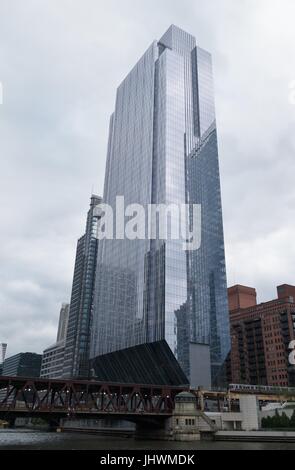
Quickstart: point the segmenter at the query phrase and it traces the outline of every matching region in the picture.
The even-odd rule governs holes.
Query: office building
[[[228,289],[231,335],[231,364],[230,369],[232,383],[245,384],[277,386],[295,386],[295,366],[290,365],[289,358],[290,353],[289,346],[291,341],[295,339],[295,286],[285,285],[277,286],[277,299],[257,304],[255,289],[239,285],[234,286]]]
[[[201,247],[195,250],[183,250],[183,240],[157,236],[153,239],[146,236],[141,239],[132,240],[117,235],[115,239],[104,239],[99,242],[91,342],[91,356],[94,375],[104,380],[121,380],[135,383],[139,382],[205,385],[225,383],[225,361],[230,349],[229,323],[217,139],[211,55],[197,45],[193,36],[172,25],[159,41],[154,41],[117,89],[115,110],[110,119],[108,148],[103,201],[114,209],[116,216],[121,216],[115,209],[118,196],[124,196],[124,208],[134,203],[146,208],[151,204],[178,205],[189,203],[201,205]],[[170,216],[171,233],[178,224],[177,216],[173,212]]]
[[[92,194],[89,212],[88,210],[85,234],[78,241],[76,255],[68,322],[64,354],[63,377],[68,378],[77,377],[86,379],[89,375],[89,356],[90,334],[92,306],[97,252],[98,241],[97,238],[97,229],[100,216],[95,211],[96,206],[101,203],[101,198]]]
[[[0,343],[0,375],[2,375],[3,371],[3,366],[6,355],[7,347],[7,343]]]
[[[0,343],[0,350],[1,356],[0,360],[1,359],[0,363],[2,363],[3,365],[6,355],[7,347],[7,343]]]
[[[69,309],[70,305],[66,303],[63,303],[60,311],[59,322],[57,337],[56,343],[47,348],[43,352],[42,363],[41,368],[40,377],[47,378],[61,378],[63,374],[65,347],[65,346],[69,313]]]
[[[6,376],[36,377],[40,376],[41,363],[42,359],[42,355],[40,354],[29,352],[20,353],[5,359],[3,367],[3,375]]]
[[[70,305],[67,303],[63,303],[60,312],[58,329],[57,338],[57,342],[63,341],[66,339],[68,323],[69,315],[69,311]]]

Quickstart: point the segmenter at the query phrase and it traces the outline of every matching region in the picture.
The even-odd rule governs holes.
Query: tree
[[[273,428],[280,428],[281,422],[281,418],[277,409],[275,410],[275,414],[271,419],[272,423],[271,423]]]
[[[284,411],[280,417],[280,427],[285,428],[289,428],[290,426],[290,420],[288,416],[287,416],[285,412]]]
[[[268,416],[261,419],[263,420],[261,422],[262,428],[272,428],[273,426],[272,421],[272,417]]]
[[[295,428],[295,408],[293,412],[293,413],[290,419],[290,427]]]

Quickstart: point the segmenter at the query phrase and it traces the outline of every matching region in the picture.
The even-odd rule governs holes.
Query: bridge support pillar
[[[8,422],[8,427],[10,428],[14,428],[15,426],[16,417],[12,416],[11,416],[5,420]]]
[[[172,418],[168,418],[164,420],[159,424],[155,422],[142,422],[136,423],[135,439],[150,440],[173,440],[172,429]]]
[[[152,440],[166,440],[183,441],[187,442],[192,441],[197,441],[201,439],[201,432],[208,439],[213,439],[213,436],[216,430],[214,425],[210,419],[201,411],[197,409],[197,400],[195,395],[189,392],[182,392],[175,396],[175,407],[171,417],[160,422],[149,422],[145,420],[136,424],[136,437],[141,439]]]
[[[52,432],[56,432],[59,427],[60,429],[60,420],[58,419],[49,419],[48,422],[48,430]]]
[[[206,436],[214,434],[215,430],[214,426],[210,419],[201,411],[197,409],[197,401],[195,395],[189,392],[183,392],[175,396],[175,407],[172,419],[172,430],[173,440],[180,441],[196,441],[201,439],[201,432],[205,432]]]

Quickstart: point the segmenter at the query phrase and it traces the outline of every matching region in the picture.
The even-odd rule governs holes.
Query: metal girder
[[[0,377],[0,412],[16,412],[25,411],[31,414],[43,412],[48,413],[64,413],[69,415],[82,414],[128,414],[152,414],[160,415],[173,413],[175,395],[188,388],[177,387],[130,384],[104,383],[91,380],[87,381],[54,379],[11,377]]]

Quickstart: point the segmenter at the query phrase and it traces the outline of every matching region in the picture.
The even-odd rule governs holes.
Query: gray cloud
[[[184,0],[180,2],[164,0],[137,1],[61,0],[0,0],[0,77],[4,90],[4,102],[0,109],[1,201],[0,266],[0,339],[9,343],[9,354],[24,350],[40,351],[55,340],[59,303],[69,300],[76,242],[83,230],[91,188],[102,194],[109,116],[113,110],[116,87],[152,41],[160,37],[170,24],[174,23],[195,35],[200,46],[212,51],[214,63],[228,277],[229,284],[237,282],[256,286],[261,301],[275,296],[275,285],[285,282],[294,283],[295,248],[293,243],[295,195],[293,176],[295,168],[295,108],[288,100],[288,84],[295,76],[293,20],[295,15],[294,0],[238,0]]]

